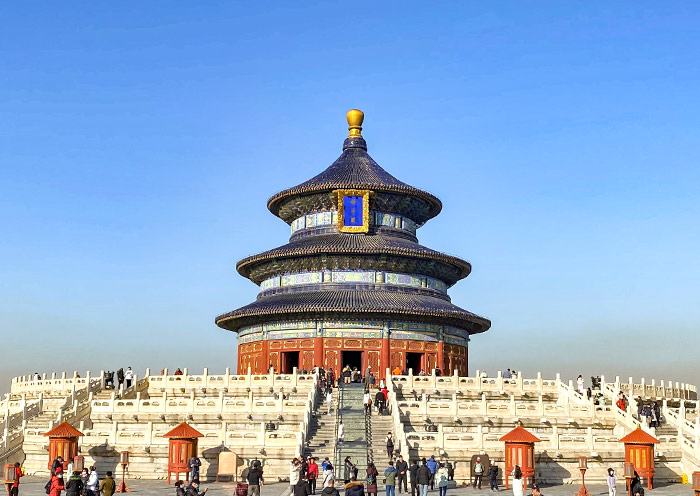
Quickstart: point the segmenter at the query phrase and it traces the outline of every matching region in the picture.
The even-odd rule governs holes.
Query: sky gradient
[[[363,131],[371,157],[399,179],[439,196],[444,212],[417,231],[421,244],[469,259],[474,272],[449,291],[455,304],[492,320],[492,329],[471,339],[469,371],[517,368],[529,376],[621,375],[700,383],[697,363],[700,281],[699,5],[689,2],[672,5],[644,1],[579,3],[465,2],[307,2],[292,4],[154,2],[150,4],[19,3],[3,5],[0,12],[0,343],[0,392],[9,390],[9,377],[24,373],[82,369],[209,367],[213,372],[236,366],[236,336],[213,325],[215,316],[253,301],[258,289],[234,270],[238,259],[286,243],[290,228],[265,209],[271,194],[314,176],[338,157],[346,132],[345,111],[360,107],[366,115]]]

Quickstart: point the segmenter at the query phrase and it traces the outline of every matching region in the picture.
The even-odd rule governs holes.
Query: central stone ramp
[[[345,479],[344,468],[344,459],[349,456],[358,469],[358,480],[364,481],[366,474],[368,449],[367,440],[367,428],[363,402],[364,390],[363,384],[343,384],[339,391],[339,405],[338,416],[344,427],[344,443],[337,445],[335,461],[336,467],[336,476],[341,480]]]

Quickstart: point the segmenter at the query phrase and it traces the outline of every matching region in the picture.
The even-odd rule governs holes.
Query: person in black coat
[[[402,493],[401,488],[403,483],[404,492],[408,492],[407,486],[408,468],[408,464],[400,454],[396,463],[395,467],[397,471],[397,488],[399,493]]]
[[[311,494],[310,488],[308,483],[306,479],[301,478],[294,487],[294,496],[310,496]]]
[[[417,464],[416,460],[412,460],[410,466],[408,470],[410,480],[411,492],[411,496],[416,496],[419,494],[418,487],[418,471],[419,467]]]
[[[382,413],[385,407],[386,403],[386,399],[383,392],[381,390],[376,393],[375,398],[375,406],[377,407],[379,415],[382,415]]]
[[[490,489],[493,491],[498,491],[498,486],[497,482],[498,474],[498,469],[497,465],[493,464],[489,467],[488,476],[490,483]]]
[[[428,486],[430,483],[432,474],[426,463],[428,463],[424,457],[422,460],[422,465],[418,468],[417,475],[417,481],[419,486]]]

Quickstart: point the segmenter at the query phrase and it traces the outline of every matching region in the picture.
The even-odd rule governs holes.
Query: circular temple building
[[[347,115],[350,132],[339,158],[320,174],[303,183],[275,194],[268,201],[268,209],[292,227],[288,244],[241,260],[237,265],[237,271],[260,287],[256,302],[217,317],[216,325],[238,333],[238,373],[266,373],[270,367],[283,373],[320,366],[337,371],[347,365],[363,371],[370,366],[377,377],[383,377],[387,368],[429,373],[436,367],[447,374],[467,375],[469,335],[489,330],[490,321],[452,304],[447,289],[470,274],[471,266],[467,261],[419,245],[416,234],[418,228],[441,212],[441,201],[429,193],[402,182],[385,171],[367,154],[367,145],[361,134],[364,115],[360,110],[350,110]]]

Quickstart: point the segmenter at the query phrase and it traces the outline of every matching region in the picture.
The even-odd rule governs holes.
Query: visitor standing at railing
[[[584,380],[581,374],[577,378],[577,389],[580,394],[583,395],[585,394],[585,387]]]
[[[119,368],[117,372],[118,388],[119,389],[121,389],[122,385],[124,382],[125,376],[123,368]]]
[[[125,386],[127,389],[131,387],[132,386],[132,382],[134,378],[134,373],[131,367],[128,367],[125,373],[124,374]]]

